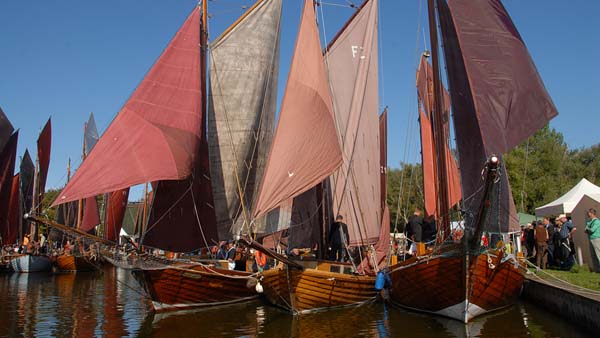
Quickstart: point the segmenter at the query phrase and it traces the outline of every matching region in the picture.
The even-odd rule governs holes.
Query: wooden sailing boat
[[[499,1],[437,0],[437,9],[444,48],[462,183],[465,230],[463,238],[453,240],[450,235],[449,216],[448,209],[452,200],[449,196],[448,157],[441,83],[439,79],[438,49],[435,1],[429,0],[429,14],[432,51],[434,104],[432,118],[436,173],[436,211],[441,230],[438,234],[439,242],[431,253],[406,260],[391,267],[392,290],[391,298],[394,303],[412,309],[442,315],[466,322],[479,315],[513,304],[521,288],[524,271],[523,264],[501,246],[495,248],[480,247],[481,231],[507,232],[519,226],[504,164],[501,156],[524,140],[554,117],[557,113],[521,38],[504,7]]]
[[[56,265],[60,271],[69,272],[97,271],[100,263],[98,253],[89,253],[85,252],[84,242],[79,240],[78,252],[66,252],[56,257]],[[76,225],[74,224],[75,228],[85,232],[94,231],[95,227],[100,223],[99,211],[97,201],[95,195],[78,201]],[[98,139],[98,135],[93,114],[90,114],[88,121],[84,126],[84,134],[82,160],[84,160],[94,146]],[[67,177],[67,183],[70,178],[70,162]]]
[[[33,185],[32,189],[33,193],[32,205],[30,213],[34,215],[41,215],[42,207],[42,202],[45,189],[45,185],[49,166],[51,145],[51,121],[49,118],[41,132],[37,141],[38,149],[35,172],[33,179]],[[49,257],[40,254],[26,253],[13,258],[11,261],[11,266],[15,272],[35,272],[50,271],[52,267],[52,263]],[[31,223],[29,232],[30,240],[34,240],[37,236],[37,226],[33,223]]]
[[[55,202],[59,204],[104,193],[124,192],[132,185],[152,182],[152,197],[139,247],[157,248],[172,252],[188,253],[218,243],[216,209],[212,196],[209,162],[209,145],[215,138],[227,138],[227,131],[219,131],[207,138],[206,129],[206,60],[207,24],[206,1],[201,8],[193,11],[76,173]],[[281,0],[261,0],[249,9],[239,20],[214,43],[211,61],[211,113],[216,121],[215,129],[219,129],[219,112],[224,106],[216,101],[230,100],[239,88],[255,88],[255,92],[242,95],[263,97],[268,103],[258,101],[250,108],[251,104],[241,103],[238,108],[258,112],[276,106],[274,97],[277,62]],[[152,257],[140,252],[134,273],[151,296],[156,310],[172,310],[237,302],[257,297],[252,282],[252,274],[244,271],[232,271],[218,267],[215,261],[195,262],[188,259],[174,260]],[[250,119],[251,129],[259,130],[249,134],[253,139],[268,138],[260,135],[260,114]],[[226,58],[228,49],[234,48],[252,53]],[[248,140],[234,140],[231,145],[219,139],[219,147],[234,145]],[[240,59],[250,68],[240,71]],[[234,222],[236,213],[227,216]],[[244,153],[241,158],[251,165]],[[239,70],[231,71],[232,65]],[[87,184],[94,179],[95,185]],[[228,229],[224,233],[233,233]]]
[[[326,247],[322,236],[329,213],[344,214],[350,232],[350,245],[367,245],[375,243],[379,237],[382,218],[380,163],[380,147],[378,109],[377,0],[365,1],[327,48],[326,53],[322,56],[313,0],[306,0],[277,128],[266,167],[253,216],[257,218],[292,198],[295,211],[303,216],[297,229],[305,228],[309,238],[316,227],[319,247]],[[351,263],[304,259],[279,265],[273,269],[262,272],[260,282],[269,301],[296,314],[336,307],[361,304],[375,299],[378,292],[375,288],[375,275],[359,270]],[[331,191],[331,202],[325,195],[327,190]],[[267,254],[280,259],[271,252],[263,249]],[[250,242],[253,247],[261,249],[256,243]],[[324,258],[324,250],[320,250],[320,258]],[[297,225],[291,224],[290,231]]]

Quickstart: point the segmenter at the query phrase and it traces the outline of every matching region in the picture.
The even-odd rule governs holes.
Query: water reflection
[[[66,274],[0,274],[0,337],[34,336],[87,337],[97,336],[110,337],[134,336],[141,337],[379,337],[547,337],[587,337],[587,333],[557,316],[533,305],[525,303],[476,319],[468,325],[452,320],[411,312],[377,303],[353,308],[339,309],[294,317],[283,311],[258,301],[191,312],[182,312],[165,315],[156,315],[148,311],[149,303],[129,271],[107,267],[100,273]]]

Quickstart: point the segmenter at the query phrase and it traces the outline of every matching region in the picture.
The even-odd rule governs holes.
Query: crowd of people
[[[540,269],[545,269],[550,267],[568,270],[572,267],[575,262],[575,250],[573,240],[573,235],[576,229],[571,220],[566,215],[560,214],[552,223],[549,217],[546,217],[541,220],[532,222],[522,226],[521,233],[521,241],[526,257]]]

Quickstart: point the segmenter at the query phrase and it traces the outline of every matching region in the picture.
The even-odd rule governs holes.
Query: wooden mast
[[[446,138],[444,126],[444,120],[442,104],[442,85],[440,79],[438,48],[437,26],[437,22],[435,14],[435,0],[428,0],[429,31],[430,35],[432,55],[434,98],[433,112],[432,116],[435,148],[437,169],[437,185],[438,189],[437,200],[437,210],[438,210],[441,235],[437,237],[442,241],[447,237],[450,231],[450,224],[448,202],[448,185],[446,155]]]

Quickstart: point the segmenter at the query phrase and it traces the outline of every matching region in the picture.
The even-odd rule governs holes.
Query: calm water
[[[265,305],[260,301],[199,311],[155,316],[149,309],[149,304],[136,282],[128,271],[108,267],[100,273],[62,274],[0,274],[0,337],[42,337],[46,336],[69,337],[90,337],[94,336],[115,337],[127,336],[142,337],[390,337],[548,337],[585,337],[589,335],[556,316],[528,303],[522,303],[512,308],[477,319],[467,326],[456,321],[409,312],[380,304],[372,304],[356,308],[341,309],[306,315],[296,318],[278,309]]]

